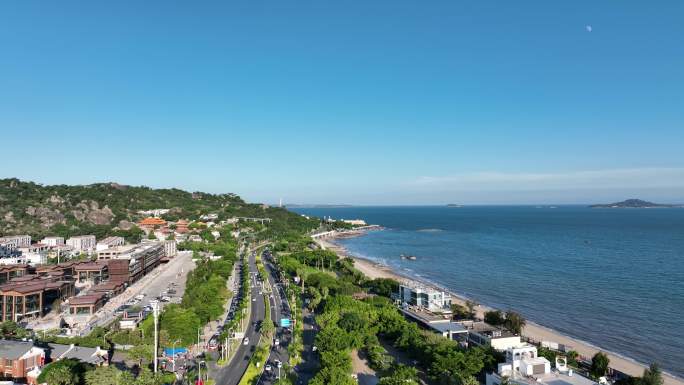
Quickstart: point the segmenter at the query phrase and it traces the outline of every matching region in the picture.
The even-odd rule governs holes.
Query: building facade
[[[95,250],[96,246],[96,237],[93,235],[83,235],[81,236],[77,236],[67,239],[66,244],[71,247],[78,252],[90,252]]]
[[[31,236],[27,235],[17,235],[15,236],[10,236],[0,237],[0,244],[3,244],[12,246],[15,248],[31,246]]]

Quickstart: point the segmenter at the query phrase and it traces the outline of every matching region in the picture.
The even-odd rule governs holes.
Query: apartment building
[[[52,237],[46,237],[41,240],[40,243],[44,244],[50,247],[54,247],[61,246],[65,245],[65,239],[62,237],[54,236],[50,236]]]
[[[112,236],[101,240],[96,244],[96,251],[98,251],[105,250],[110,248],[119,246],[123,246],[125,242],[124,238],[119,236]]]
[[[5,245],[9,245],[15,248],[31,246],[31,235],[16,235],[14,236],[8,236],[0,237],[0,245],[4,244]]]
[[[426,309],[432,312],[441,313],[451,313],[451,298],[450,294],[441,290],[415,282],[400,283],[398,294],[396,292],[394,298],[402,303],[403,306],[413,306]]]
[[[83,235],[81,236],[77,236],[67,239],[66,244],[71,247],[78,252],[90,252],[96,249],[96,237],[93,235]]]

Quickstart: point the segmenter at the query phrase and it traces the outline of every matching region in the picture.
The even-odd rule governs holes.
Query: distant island
[[[450,207],[458,208],[463,207],[462,205],[458,204],[448,204],[445,206]]]
[[[605,204],[595,204],[588,207],[595,208],[666,208],[681,207],[681,205],[664,204],[660,204],[646,201],[639,199],[630,199],[615,203]]]

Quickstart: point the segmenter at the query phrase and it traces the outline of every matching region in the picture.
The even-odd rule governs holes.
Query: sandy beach
[[[522,334],[526,337],[538,341],[550,341],[570,346],[582,356],[591,358],[597,351],[602,351],[608,355],[610,360],[610,367],[633,376],[641,376],[646,366],[645,365],[600,348],[572,338],[550,329],[534,323],[528,320]],[[349,257],[354,259],[356,268],[370,278],[391,278],[401,282],[406,280],[421,281],[418,279],[399,274],[390,268],[349,254],[344,248],[329,240],[318,239],[317,241],[323,248],[335,251],[340,257]],[[684,379],[665,373],[664,378],[665,385],[684,385]],[[482,319],[486,311],[493,309],[480,304],[477,308],[477,316]],[[457,303],[465,304],[466,299],[451,292],[452,300]]]

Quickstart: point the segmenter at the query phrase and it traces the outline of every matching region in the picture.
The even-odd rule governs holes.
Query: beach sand
[[[591,358],[597,351],[602,351],[607,354],[610,360],[610,367],[633,376],[641,376],[646,366],[637,362],[564,335],[560,333],[534,323],[528,320],[522,334],[526,337],[538,341],[550,341],[572,347],[576,351],[582,356]],[[380,278],[390,278],[400,281],[412,280],[417,281],[420,280],[399,274],[390,268],[368,260],[351,255],[342,247],[328,240],[318,239],[318,244],[324,248],[334,251],[340,256],[353,258],[355,262],[355,267],[371,279]],[[684,380],[666,373],[663,375],[665,385],[684,385]],[[480,304],[476,309],[478,318],[483,319],[486,311],[493,309]],[[451,292],[453,302],[465,305],[466,299]]]

